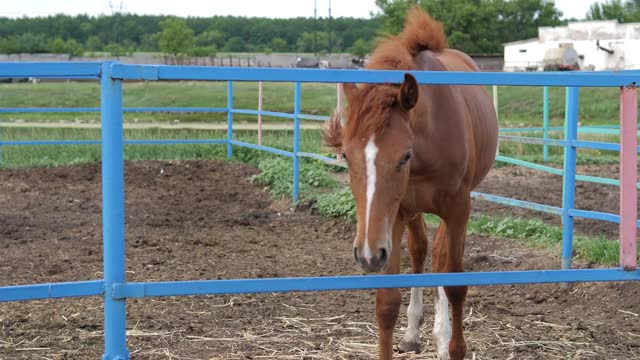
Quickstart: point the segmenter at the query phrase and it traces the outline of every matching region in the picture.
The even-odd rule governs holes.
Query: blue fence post
[[[293,195],[292,193],[293,202],[296,203],[298,199],[299,193],[299,165],[300,157],[297,155],[300,151],[300,121],[299,117],[301,106],[301,86],[300,82],[296,82],[294,88],[294,112],[293,151],[294,154],[293,159]]]
[[[548,140],[549,136],[549,115],[548,94],[549,90],[548,86],[544,86],[543,91],[543,136],[544,140]],[[548,145],[545,144],[543,147],[543,158],[544,162],[548,162]]]
[[[233,138],[233,111],[232,113],[233,107],[233,82],[228,80],[227,93],[227,150],[227,154],[228,158],[233,158],[233,146],[231,142]]]
[[[102,163],[103,238],[103,259],[105,292],[104,297],[104,331],[105,351],[102,356],[102,360],[124,360],[129,359],[129,353],[126,346],[126,308],[124,299],[117,299],[113,297],[112,288],[114,284],[125,283],[124,177],[124,166],[122,98],[122,81],[111,79],[111,62],[106,62],[102,64],[101,83],[101,107],[102,141],[101,149]]]
[[[573,225],[573,216],[568,213],[574,208],[575,198],[576,157],[576,147],[575,143],[564,147],[563,184],[562,218],[563,228],[562,253],[562,269],[570,269],[572,257]],[[579,87],[568,87],[566,91],[565,130],[565,140],[569,142],[575,142],[577,138],[578,112]]]

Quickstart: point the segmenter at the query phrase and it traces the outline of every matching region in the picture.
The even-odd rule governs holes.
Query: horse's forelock
[[[397,101],[398,89],[397,85],[370,85],[364,87],[361,93],[360,101],[355,104],[349,104],[346,125],[344,129],[344,138],[351,139],[358,135],[364,138],[368,138],[372,135],[380,134],[391,118],[391,113]]]

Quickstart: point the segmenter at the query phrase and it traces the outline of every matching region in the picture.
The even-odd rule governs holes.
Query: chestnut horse
[[[438,215],[441,221],[435,234],[432,255],[433,272],[462,272],[464,245],[470,209],[470,193],[483,179],[491,168],[496,155],[498,127],[495,111],[487,91],[481,86],[418,85],[414,77],[407,73],[402,84],[368,84],[358,87],[354,84],[344,84],[343,89],[348,104],[344,121],[341,114],[336,114],[325,129],[324,142],[343,155],[348,164],[351,189],[356,202],[357,226],[353,252],[356,261],[366,272],[400,273],[401,243],[404,232],[408,228],[408,247],[413,273],[423,273],[427,251],[427,239],[424,212]],[[447,48],[442,25],[417,6],[408,13],[403,32],[380,42],[370,59],[366,69],[450,71],[479,71],[472,59],[463,53]],[[463,359],[466,353],[462,319],[467,286],[439,287],[433,332],[439,359]],[[393,333],[402,301],[400,289],[377,289],[376,305],[380,359],[391,359],[393,354]],[[419,333],[423,318],[423,288],[412,288],[410,302],[407,310],[408,328],[399,348],[403,351],[420,351]]]

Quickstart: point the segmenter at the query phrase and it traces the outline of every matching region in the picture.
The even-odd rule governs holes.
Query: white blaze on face
[[[447,360],[450,359],[449,350],[449,344],[451,337],[451,325],[449,315],[449,305],[447,297],[443,287],[438,287],[438,299],[435,305],[435,317],[433,329],[433,334],[435,338],[437,350],[438,358]]]
[[[372,253],[369,245],[368,236],[370,213],[372,203],[376,187],[376,172],[375,161],[378,149],[374,142],[375,135],[372,135],[365,148],[365,160],[367,181],[366,186],[366,199],[365,236],[365,240],[363,252],[363,257],[368,261],[372,258]]]

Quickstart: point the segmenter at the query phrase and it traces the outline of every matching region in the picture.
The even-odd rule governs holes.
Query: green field
[[[226,107],[227,82],[146,82],[124,83],[124,107]],[[99,107],[99,85],[94,82],[49,82],[36,84],[0,84],[0,107]],[[502,127],[542,126],[542,87],[499,87],[499,120]],[[85,162],[97,159],[99,148],[95,146],[46,146],[42,147],[3,147],[1,166],[27,166]],[[580,125],[616,124],[618,116],[617,88],[583,88],[580,94]],[[208,146],[175,145],[167,146],[127,146],[127,155],[131,158],[170,158],[174,156],[181,158],[201,158],[221,150],[223,146]],[[99,131],[91,129],[58,129],[2,128],[1,140],[99,139]],[[302,113],[328,116],[336,107],[336,84],[304,83],[302,87]],[[226,123],[226,113],[126,113],[125,122],[132,123],[195,122]],[[0,122],[52,122],[99,123],[99,113],[0,113]],[[152,130],[127,130],[126,137],[134,139],[177,139],[224,138],[224,132],[193,130]],[[293,112],[293,83],[264,83],[264,110]],[[258,83],[237,81],[234,85],[234,108],[257,109]],[[502,142],[500,154],[539,162],[542,158],[542,146]],[[551,125],[562,125],[564,114],[564,88],[550,88],[549,104]],[[593,150],[579,150],[579,162],[609,162],[617,160],[617,154]],[[303,151],[322,152],[320,131],[304,130]],[[291,133],[275,132],[267,135],[266,144],[273,144],[282,149],[291,149]],[[561,164],[562,148],[550,147],[551,163]],[[617,142],[617,136],[580,135],[584,139]],[[234,119],[239,123],[255,123],[257,116],[236,114]],[[248,131],[235,136],[250,142],[257,142],[256,133]],[[266,122],[291,122],[287,119],[265,117]],[[551,137],[560,137],[562,132],[554,132]],[[530,136],[542,136],[532,132]]]
[[[44,145],[42,146],[3,146],[0,167],[55,166],[91,162],[100,160],[100,145]],[[125,160],[175,159],[226,159],[226,146],[219,144],[174,144],[166,145],[146,144],[142,145],[125,145]],[[2,140],[22,141],[27,140],[100,140],[100,129],[48,128],[2,128]],[[172,130],[153,128],[125,130],[125,139],[226,139],[226,131],[216,130],[194,130],[190,129]],[[293,150],[293,137],[291,131],[265,131],[263,138],[263,145],[274,147],[289,151]],[[330,154],[321,146],[321,135],[319,131],[304,131],[301,135],[301,151]],[[267,153],[234,146],[235,159],[257,165],[261,159],[273,156]],[[253,131],[234,131],[234,139],[257,144],[257,133]]]
[[[51,166],[82,163],[100,160],[100,147],[96,145],[46,145],[42,146],[1,146],[0,167]],[[226,158],[226,145],[181,144],[161,145],[148,145],[125,145],[125,158],[131,160],[166,159],[217,159]],[[50,128],[24,127],[26,128],[2,128],[0,138],[5,141],[50,140],[100,140],[100,129]],[[125,139],[226,139],[226,131],[219,130],[167,129],[151,128],[147,129],[125,129]],[[509,143],[505,142],[500,145],[500,154],[536,162],[542,162],[542,147],[537,145]],[[280,131],[264,131],[263,145],[270,146],[289,151],[293,150],[293,137],[291,131],[278,130]],[[578,164],[613,163],[618,161],[618,153],[596,150],[579,149]],[[317,130],[304,130],[301,134],[301,151],[331,155],[322,144],[321,132]],[[257,131],[235,130],[233,139],[257,144]],[[550,147],[549,163],[559,167],[562,163],[562,148]],[[251,154],[252,159],[259,154],[267,154],[243,148],[236,151],[236,155],[245,161],[240,154]],[[598,138],[604,141],[616,142],[618,137],[609,136]],[[536,137],[541,134],[531,134]],[[498,162],[497,166],[504,166]]]
[[[138,82],[124,84],[124,105],[131,107],[226,107],[227,82]],[[36,84],[0,84],[0,107],[99,107],[99,85],[93,82],[52,82]],[[100,149],[96,146],[9,147],[5,146],[2,151],[1,166],[44,166],[92,161],[98,158]],[[542,89],[538,87],[499,87],[499,114],[502,127],[540,126],[542,122]],[[581,105],[580,120],[582,125],[616,124],[618,114],[617,90],[605,88],[581,89]],[[127,158],[169,158],[174,157],[196,159],[223,152],[223,146],[205,145],[173,145],[169,146],[141,145],[127,147]],[[72,129],[2,128],[1,140],[99,139],[99,131],[91,129]],[[308,114],[329,115],[336,107],[336,88],[334,84],[302,83],[302,111]],[[195,122],[226,123],[226,113],[198,113],[186,114],[164,113],[127,113],[124,120],[129,123]],[[99,123],[99,113],[12,113],[0,115],[0,122],[56,122]],[[134,139],[177,139],[225,138],[224,132],[193,130],[149,130],[127,130],[126,137]],[[293,112],[293,85],[289,83],[264,83],[264,109],[272,111]],[[258,83],[236,82],[234,86],[234,107],[257,110]],[[533,161],[542,160],[542,147],[537,145],[504,143],[500,147],[501,154]],[[550,117],[552,125],[561,125],[564,117],[564,88],[550,88]],[[580,150],[579,163],[617,161],[617,154],[593,150]],[[322,152],[320,131],[304,130],[303,135],[303,151]],[[291,134],[286,132],[273,132],[266,135],[265,143],[284,149],[292,148]],[[551,163],[561,164],[562,148],[550,147]],[[236,138],[255,143],[257,139],[255,132],[236,132]],[[256,122],[256,116],[235,114],[235,120],[240,123]],[[580,136],[584,138],[617,142],[617,136]],[[290,122],[288,119],[265,117],[265,122]],[[551,137],[561,137],[561,132],[554,132]],[[542,136],[532,132],[531,136]]]
[[[128,83],[123,86],[123,101],[125,107],[227,107],[227,82],[178,82],[174,83],[156,82]],[[0,107],[98,107],[100,102],[98,83],[64,83],[12,84],[0,84]],[[302,111],[307,114],[328,115],[336,108],[336,88],[334,84],[302,84]],[[182,122],[226,122],[226,114],[216,113],[172,114],[164,113],[129,113],[125,115],[125,122],[149,122],[178,120]],[[264,83],[264,110],[283,112],[293,112],[294,86],[289,83]],[[37,113],[3,114],[0,120],[9,121],[20,119],[27,121],[54,121],[67,120],[79,122],[99,122],[98,113]],[[234,84],[234,107],[241,109],[258,109],[258,84],[238,82]],[[235,115],[239,121],[256,121],[256,116]],[[281,118],[265,117],[265,121],[289,121]]]
[[[156,107],[160,106],[183,107],[226,107],[227,82],[146,82],[142,83],[125,83],[124,88],[124,107]],[[61,82],[33,84],[0,84],[0,107],[99,107],[99,85],[94,82]],[[499,91],[499,116],[501,127],[542,126],[542,87],[508,87],[500,86]],[[618,120],[618,90],[614,88],[582,88],[580,92],[580,107],[579,120],[581,125],[616,124]],[[336,107],[336,88],[334,84],[304,83],[302,87],[302,113],[328,116]],[[289,83],[264,83],[264,110],[293,112],[293,85]],[[178,120],[184,122],[226,121],[226,114],[186,114],[132,113],[125,115],[125,122],[148,122]],[[98,122],[99,116],[95,113],[39,114],[0,114],[0,121],[55,121]],[[258,83],[236,82],[234,86],[234,108],[258,109]],[[561,125],[564,117],[564,88],[552,87],[549,92],[550,121],[552,125]],[[240,121],[255,121],[255,116],[237,116]],[[266,117],[265,121],[287,121]]]

